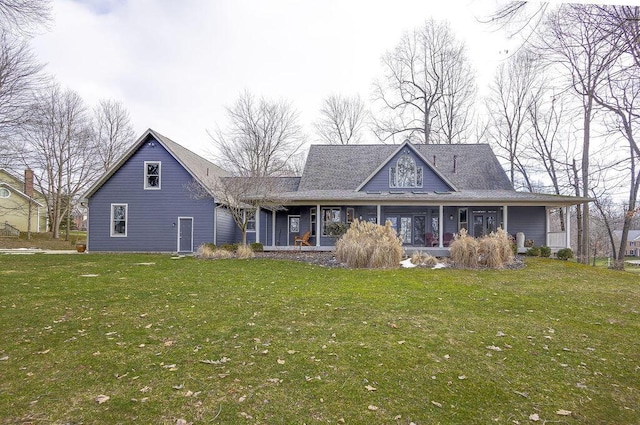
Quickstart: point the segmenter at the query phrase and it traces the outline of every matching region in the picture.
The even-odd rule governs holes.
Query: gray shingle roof
[[[228,172],[202,157],[155,131],[149,128],[120,158],[117,163],[98,180],[86,193],[83,197],[88,198],[106,182],[140,147],[144,142],[145,144],[151,136],[164,146],[171,155],[184,166],[187,171],[203,186],[210,189],[213,179],[230,175]]]
[[[179,144],[149,128],[148,133],[154,136],[184,167],[202,184],[206,185],[212,178],[229,176],[230,174],[225,170]]]
[[[640,230],[629,230],[627,240],[630,241],[635,241],[640,240]],[[622,235],[622,230],[614,230],[614,236],[619,240],[621,239]]]
[[[400,145],[381,145],[312,145],[299,186],[299,191],[316,190],[355,190],[382,164],[390,158],[398,149]],[[514,190],[508,178],[488,144],[422,145],[411,145],[434,169],[460,190]],[[454,154],[456,158],[456,169],[454,173]],[[436,165],[433,164],[434,156]]]

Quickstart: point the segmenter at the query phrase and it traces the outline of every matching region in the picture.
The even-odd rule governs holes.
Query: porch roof
[[[277,196],[284,205],[334,204],[369,205],[375,204],[390,205],[441,205],[448,206],[491,205],[550,206],[558,207],[574,205],[589,202],[588,198],[536,193],[522,192],[511,190],[463,190],[455,192],[426,192],[418,190],[406,190],[371,192],[358,192],[350,190],[304,190],[281,193]]]

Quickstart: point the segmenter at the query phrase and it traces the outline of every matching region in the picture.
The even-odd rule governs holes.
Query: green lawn
[[[193,258],[172,259],[162,255],[0,255],[0,423],[175,423],[179,418],[194,423],[300,424],[304,423],[391,424],[535,423],[596,424],[640,424],[640,288],[637,275],[553,260],[527,259],[527,267],[517,271],[478,271],[403,269],[385,271],[329,269],[298,263],[265,259],[204,261]],[[96,401],[101,394],[110,398],[102,403]]]

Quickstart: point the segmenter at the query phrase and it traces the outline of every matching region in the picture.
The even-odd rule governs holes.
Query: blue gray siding
[[[218,207],[216,210],[216,239],[215,243],[219,246],[225,244],[231,244],[239,241],[236,235],[237,226],[228,210],[222,207]]]
[[[423,167],[423,187],[419,188],[403,189],[408,191],[410,190],[434,192],[435,191],[450,191],[452,190],[433,170],[430,165],[426,164],[413,152],[409,150],[417,165]],[[363,186],[362,191],[389,191],[389,168],[395,166],[397,160],[404,152],[404,150],[395,155],[390,161],[381,168],[375,176],[374,176]],[[393,190],[403,190],[394,188]]]
[[[175,252],[178,248],[178,217],[193,217],[193,239],[194,251],[200,244],[213,242],[214,208],[214,200],[208,197],[198,198],[187,188],[193,180],[190,174],[157,142],[154,147],[145,142],[89,199],[89,231],[88,250],[93,251],[124,251]],[[112,203],[128,204],[127,237],[110,237]],[[144,161],[161,161],[161,190],[144,190]]]
[[[541,246],[546,245],[546,211],[545,207],[508,207],[508,218],[507,229],[510,234],[514,235],[518,232],[522,232],[527,240],[532,239],[536,246]]]

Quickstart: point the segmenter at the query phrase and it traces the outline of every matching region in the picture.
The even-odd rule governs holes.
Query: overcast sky
[[[397,44],[403,32],[421,25],[429,18],[448,20],[458,36],[466,42],[469,55],[477,68],[479,86],[485,87],[508,46],[502,35],[478,21],[496,9],[496,0],[411,1],[333,0],[313,1],[279,0],[54,0],[52,28],[33,39],[33,50],[49,72],[65,87],[75,90],[92,106],[100,98],[111,98],[122,101],[128,107],[137,136],[149,127],[199,153],[205,152],[210,143],[206,130],[225,123],[224,107],[232,104],[245,88],[257,96],[290,100],[300,113],[301,121],[313,142],[311,123],[317,118],[322,99],[333,93],[352,95],[358,93],[368,102],[373,80],[382,74],[380,56]]]

